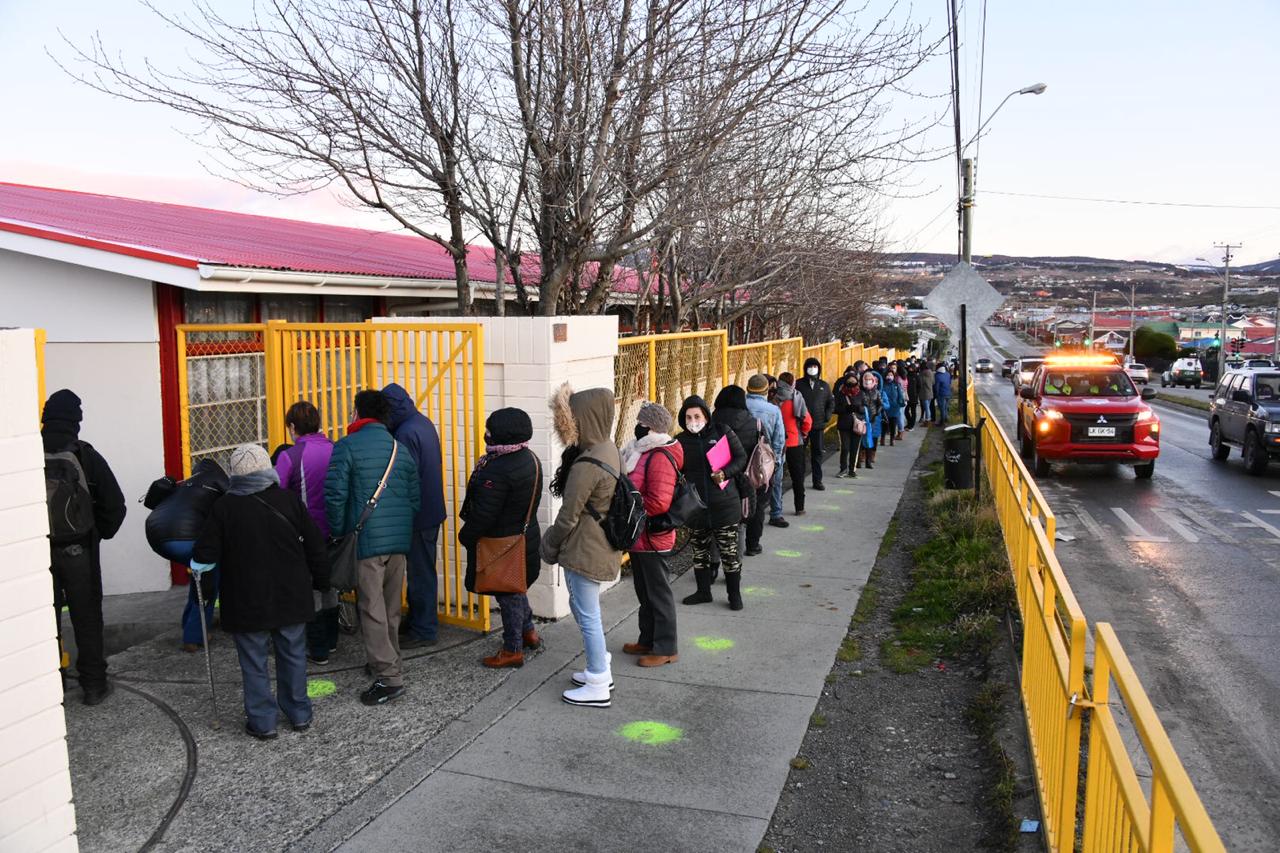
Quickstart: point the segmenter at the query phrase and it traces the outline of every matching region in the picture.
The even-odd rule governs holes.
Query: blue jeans
[[[920,421],[931,421],[933,417],[933,403],[932,399],[923,399],[920,401],[921,411]]]
[[[778,519],[783,517],[783,505],[782,501],[783,487],[783,471],[785,466],[783,460],[779,460],[776,466],[770,494],[771,506],[771,519]]]
[[[937,419],[939,423],[945,426],[949,418],[949,407],[950,397],[940,397],[936,399],[937,409]]]
[[[193,575],[188,585],[188,599],[182,615],[182,625],[183,643],[203,646],[204,640],[202,636],[196,587],[199,582],[199,575]],[[216,595],[205,599],[205,623],[211,627],[214,615]],[[211,570],[213,577],[213,584],[215,591],[219,588],[220,570],[216,568]]]
[[[249,725],[255,732],[266,733],[276,731],[277,707],[295,725],[308,724],[312,718],[312,706],[307,694],[305,624],[296,624],[269,631],[233,634],[242,673],[245,713]],[[269,642],[274,642],[277,696],[272,697],[267,660]]]
[[[436,639],[438,632],[437,589],[436,561],[439,526],[424,530],[414,530],[407,562],[407,594],[408,612],[406,633],[419,639],[428,640]]]
[[[564,572],[569,592],[571,611],[582,633],[587,661],[587,671],[597,674],[605,673],[608,669],[605,639],[602,626],[599,597],[602,584],[591,580],[565,567]]]

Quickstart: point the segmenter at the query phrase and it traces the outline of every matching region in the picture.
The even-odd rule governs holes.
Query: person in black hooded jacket
[[[824,491],[822,465],[825,450],[824,445],[824,434],[834,412],[835,400],[831,389],[827,382],[821,379],[821,363],[818,359],[810,357],[804,363],[804,376],[795,383],[795,390],[804,398],[806,406],[813,419],[813,427],[809,434],[807,441],[810,450],[812,483],[815,491]]]
[[[735,480],[745,470],[747,456],[734,430],[712,422],[710,409],[701,397],[694,395],[685,400],[678,414],[678,421],[683,431],[677,436],[684,454],[682,470],[686,479],[702,498],[707,508],[688,521],[692,544],[697,591],[682,600],[685,605],[711,602],[712,572],[710,566],[710,551],[713,540],[719,549],[731,608],[741,609],[740,585],[741,559],[738,547],[738,527],[743,517],[742,501]],[[720,471],[713,471],[707,455],[723,437],[730,451],[730,461]]]
[[[537,457],[528,447],[533,434],[529,414],[519,408],[503,408],[492,413],[486,422],[486,453],[478,462],[470,477],[460,517],[464,523],[457,537],[466,549],[468,559],[464,584],[468,592],[476,592],[476,547],[480,538],[496,538],[524,534],[526,586],[531,586],[540,574],[541,531],[537,519],[543,481],[541,466]],[[503,646],[497,653],[481,660],[489,668],[521,667],[525,661],[525,651],[538,649],[541,643],[533,622],[531,607],[526,593],[494,594],[500,608],[503,625]]]
[[[80,398],[70,390],[61,389],[50,396],[43,409],[41,435],[45,454],[68,452],[73,453],[83,471],[92,503],[94,526],[81,542],[51,546],[51,569],[54,587],[54,605],[59,641],[61,637],[61,610],[64,603],[69,610],[77,645],[76,666],[85,705],[98,705],[110,692],[104,651],[100,541],[113,538],[123,523],[127,511],[124,497],[109,464],[89,443],[78,439],[83,415]]]
[[[720,390],[716,398],[712,422],[733,431],[739,440],[748,460],[758,444],[761,426],[755,417],[748,411],[746,403],[746,392],[741,386],[729,385]],[[760,498],[750,484],[745,472],[745,463],[744,470],[737,478],[736,483],[740,496],[749,499],[748,515],[739,526],[738,535],[739,553],[744,556],[754,556],[763,552],[757,541],[753,547],[745,547],[744,541],[747,522],[755,516]],[[716,575],[718,560],[713,560],[713,582]]]

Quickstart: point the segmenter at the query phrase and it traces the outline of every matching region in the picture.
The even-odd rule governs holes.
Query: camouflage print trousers
[[[693,553],[694,569],[710,569],[710,551],[713,540],[719,552],[722,571],[728,574],[742,571],[738,539],[738,524],[724,527],[709,529],[691,529],[690,534],[690,543]]]

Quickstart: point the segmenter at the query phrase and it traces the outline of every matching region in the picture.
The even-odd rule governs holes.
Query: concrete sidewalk
[[[678,608],[681,659],[676,665],[642,670],[620,648],[637,637],[635,597],[628,582],[604,596],[603,611],[616,686],[610,709],[573,708],[559,700],[573,670],[583,667],[580,638],[572,619],[552,625],[544,632],[548,648],[344,807],[301,837],[292,849],[497,851],[502,850],[755,850],[763,837],[829,671],[919,449],[923,431],[915,431],[899,447],[883,449],[875,470],[848,481],[828,477],[826,492],[808,492],[808,514],[784,530],[766,528],[764,555],[745,560],[744,611],[728,610],[722,584],[716,584],[714,604]],[[691,572],[675,583],[677,599],[693,591]]]

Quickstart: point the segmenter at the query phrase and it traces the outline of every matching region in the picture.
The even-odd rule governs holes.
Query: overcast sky
[[[974,254],[1086,255],[1181,262],[1212,255],[1214,242],[1244,243],[1237,257],[1244,264],[1280,256],[1280,49],[1280,1],[1242,0],[1210,4],[1188,0],[1080,0],[1064,3],[988,0],[984,110],[988,115],[1008,92],[1038,81],[1049,85],[1045,94],[1017,96],[996,117],[980,148]],[[373,215],[348,209],[332,197],[276,200],[208,175],[201,146],[183,136],[200,130],[163,109],[126,103],[88,89],[60,71],[45,51],[67,56],[58,32],[81,44],[95,31],[126,58],[171,66],[184,60],[182,42],[141,5],[131,0],[0,0],[0,116],[0,180],[45,185],[371,227],[388,227]],[[898,251],[955,251],[955,161],[945,160],[914,168],[900,198],[885,199],[883,225],[889,247]],[[976,131],[981,0],[963,11],[962,125],[966,138]],[[996,195],[996,191],[1191,204],[1271,206],[1271,211],[1109,204]],[[914,5],[908,13],[939,36],[945,25],[943,0]],[[941,61],[923,70],[916,87],[936,92],[947,88],[947,66]],[[251,0],[216,0],[218,9],[234,20]],[[187,8],[186,0],[156,0],[164,8]],[[948,126],[933,140],[941,146],[953,134]],[[926,107],[903,101],[902,116]]]

